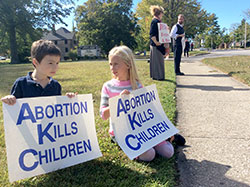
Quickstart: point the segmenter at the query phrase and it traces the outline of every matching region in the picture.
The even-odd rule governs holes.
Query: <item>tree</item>
[[[60,23],[64,23],[62,18],[67,17],[70,13],[73,7],[65,8],[63,5],[73,4],[73,0],[39,0],[41,1],[33,0],[9,0],[7,1],[1,0],[0,7],[0,17],[1,31],[6,34],[8,40],[11,56],[11,63],[20,63],[18,55],[18,49],[22,46],[22,42],[26,45],[29,38],[32,40],[38,37],[39,32],[36,32],[37,28],[41,28],[45,26],[52,28],[52,24]]]
[[[106,55],[108,51],[116,45],[120,45],[122,43],[130,48],[134,48],[136,44],[134,34],[136,31],[136,20],[131,10],[132,4],[132,0],[89,0],[83,5],[78,7],[76,11],[76,17],[77,27],[78,31],[77,36],[80,45],[98,45]]]
[[[161,0],[143,0],[139,3],[138,3],[135,16],[138,18],[138,25],[140,30],[136,33],[137,49],[140,51],[147,49],[149,49],[150,40],[149,39],[150,24],[152,20],[152,17],[150,11],[150,6],[153,5],[159,5],[163,4],[163,1]]]
[[[240,24],[236,23],[238,24],[233,24],[231,27],[231,33],[229,34],[233,35],[234,39],[234,41],[239,42],[243,43],[242,42],[244,41],[245,33],[245,23],[247,27],[247,39],[249,39],[250,37],[250,32],[248,32],[250,28],[250,26],[246,21],[245,19],[242,19]]]

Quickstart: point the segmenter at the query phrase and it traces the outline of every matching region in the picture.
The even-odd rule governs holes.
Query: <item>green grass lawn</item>
[[[203,62],[216,68],[241,81],[250,86],[250,56],[233,56],[231,57],[224,57],[208,59],[204,59]]]
[[[138,162],[129,160],[117,145],[110,143],[110,139],[108,133],[108,120],[104,121],[100,118],[99,113],[100,94],[103,83],[111,78],[109,67],[107,62],[101,61],[96,62],[92,61],[87,61],[83,62],[70,62],[60,63],[60,68],[57,74],[54,78],[61,83],[63,95],[67,92],[77,92],[80,94],[85,94],[92,93],[94,101],[95,121],[98,140],[103,157],[67,168],[57,171],[12,183],[11,185],[8,180],[8,174],[5,145],[2,106],[0,101],[0,168],[0,186],[95,186],[137,186],[176,186],[177,174],[175,162],[175,157],[168,159],[158,157],[150,163]],[[176,109],[175,96],[175,91],[176,83],[173,65],[172,61],[165,62],[166,81],[154,81],[149,78],[149,65],[145,60],[135,62],[144,87],[156,83],[161,102],[166,113],[170,120],[174,123]],[[0,98],[8,94],[14,81],[17,77],[24,76],[33,69],[31,64],[12,65],[8,64],[0,64]]]

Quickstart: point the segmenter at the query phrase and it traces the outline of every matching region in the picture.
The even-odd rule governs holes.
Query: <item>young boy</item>
[[[16,99],[21,98],[33,97],[46,96],[52,96],[61,95],[61,85],[55,80],[51,77],[56,74],[60,60],[61,54],[60,50],[53,42],[45,40],[39,40],[32,43],[31,52],[32,63],[34,67],[34,71],[27,74],[27,76],[21,77],[17,79],[12,87],[11,94],[0,99],[6,104],[13,105],[16,103]],[[76,94],[73,93],[67,93],[66,95],[71,98]]]

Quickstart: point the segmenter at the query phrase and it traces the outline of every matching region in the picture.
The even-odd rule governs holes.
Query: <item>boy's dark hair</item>
[[[40,63],[45,56],[48,55],[52,55],[61,56],[61,52],[59,48],[51,41],[45,40],[40,40],[33,42],[33,43],[31,47],[31,56],[32,60],[34,58]]]

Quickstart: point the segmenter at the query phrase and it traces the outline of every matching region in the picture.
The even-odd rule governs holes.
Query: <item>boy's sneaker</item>
[[[179,134],[175,134],[174,136],[174,140],[173,141],[176,145],[180,146],[184,146],[186,142],[185,138],[181,135]]]

